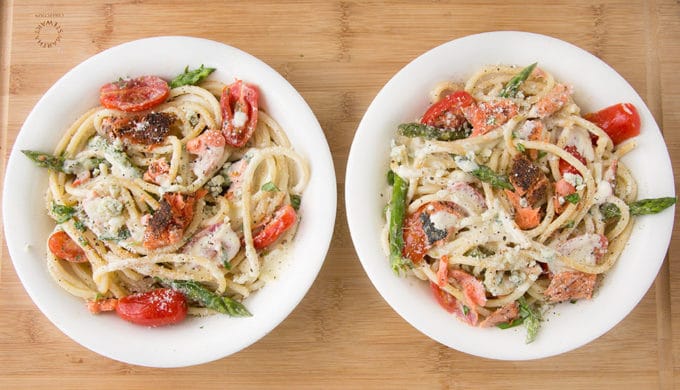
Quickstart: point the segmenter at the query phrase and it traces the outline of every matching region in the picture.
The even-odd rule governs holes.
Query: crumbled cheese
[[[605,202],[613,194],[613,190],[611,184],[607,181],[603,180],[598,183],[597,190],[595,194],[593,199],[595,204],[601,204]]]
[[[564,180],[566,181],[573,186],[574,186],[577,191],[582,189],[586,186],[585,185],[584,181],[581,175],[575,174],[569,172],[565,172],[563,176]]]
[[[430,215],[430,220],[436,230],[447,230],[451,227],[455,225],[459,220],[456,216],[452,214],[445,211],[439,211]]]
[[[478,164],[473,160],[475,159],[469,159],[468,157],[456,156],[455,155],[454,160],[455,162],[461,170],[468,173],[476,170],[480,168],[479,167]]]
[[[233,118],[232,119],[231,123],[237,128],[239,128],[243,127],[246,123],[248,119],[248,117],[244,112],[240,111],[236,111]]]

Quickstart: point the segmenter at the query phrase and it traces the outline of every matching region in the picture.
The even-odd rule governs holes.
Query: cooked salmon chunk
[[[545,290],[544,295],[548,298],[550,302],[560,302],[569,300],[584,299],[590,299],[593,293],[597,277],[595,274],[589,274],[577,271],[566,271],[555,275],[547,289]]]

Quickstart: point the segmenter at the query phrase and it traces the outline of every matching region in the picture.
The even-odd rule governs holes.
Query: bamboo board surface
[[[4,240],[0,264],[0,388],[214,388],[400,388],[505,389],[509,388],[630,389],[680,388],[680,288],[680,245],[676,227],[667,260],[653,287],[634,310],[618,326],[586,346],[560,356],[529,362],[504,362],[477,358],[442,346],[415,330],[390,308],[373,287],[359,263],[350,238],[344,211],[344,175],[350,144],[361,117],[377,92],[392,75],[416,56],[446,41],[481,31],[520,30],[545,34],[571,42],[603,59],[627,79],[648,104],[664,133],[676,173],[680,171],[680,38],[680,3],[676,1],[571,1],[559,6],[549,1],[537,1],[528,6],[516,1],[394,1],[302,1],[287,3],[272,1],[193,2],[179,1],[3,1],[0,11],[0,120],[3,176],[6,160],[23,121],[42,94],[69,69],[98,52],[124,42],[149,36],[182,35],[208,38],[243,49],[274,67],[300,92],[317,115],[330,145],[338,181],[338,205],[334,236],[324,267],[304,300],[282,324],[258,342],[235,355],[200,366],[164,370],[132,366],[107,359],[78,345],[59,331],[33,304],[16,276]]]

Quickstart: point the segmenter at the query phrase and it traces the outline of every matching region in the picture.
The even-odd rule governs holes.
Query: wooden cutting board
[[[250,52],[278,70],[307,100],[320,121],[332,150],[338,181],[338,208],[334,239],[320,275],[304,300],[282,324],[254,345],[230,357],[199,366],[162,370],[127,365],[99,356],[70,340],[45,318],[29,298],[17,277],[4,244],[0,272],[0,388],[236,388],[402,388],[505,389],[509,388],[636,389],[680,387],[680,292],[672,286],[680,286],[680,237],[675,230],[668,257],[654,285],[633,312],[611,331],[584,347],[557,357],[527,362],[504,362],[477,358],[440,345],[412,328],[385,303],[362,270],[351,242],[344,211],[344,181],[346,161],[355,129],[372,98],[393,74],[416,56],[446,41],[482,31],[521,30],[550,35],[574,43],[606,61],[631,83],[650,107],[663,131],[676,172],[680,163],[680,35],[680,2],[666,0],[597,2],[578,0],[559,5],[549,1],[522,2],[510,1],[368,1],[300,1],[289,4],[273,1],[160,1],[118,0],[85,2],[70,0],[33,1],[3,0],[0,12],[1,27],[0,121],[3,168],[20,127],[37,100],[63,74],[81,61],[111,46],[139,38],[160,35],[187,35],[217,40]]]

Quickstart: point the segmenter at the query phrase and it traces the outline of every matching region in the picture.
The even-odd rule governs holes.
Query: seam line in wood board
[[[4,184],[7,151],[8,133],[9,95],[10,70],[12,41],[13,0],[7,0],[0,10],[0,104],[0,148],[2,155],[0,159],[0,181]],[[2,269],[3,251],[0,249],[0,280],[2,280]],[[0,242],[4,242],[4,226],[0,231]],[[0,202],[3,196],[0,192]],[[2,213],[0,210],[0,217]]]
[[[671,313],[670,290],[670,269],[668,255],[666,256],[655,281],[655,294],[657,325],[657,350],[659,389],[671,389],[673,385],[673,366]],[[662,125],[663,121],[662,92],[663,87],[660,80],[659,35],[658,7],[655,0],[650,0],[644,3],[644,9],[646,25],[646,78],[647,90],[646,97],[647,103],[658,124]]]

